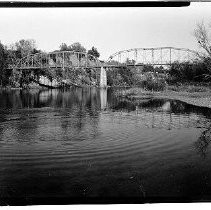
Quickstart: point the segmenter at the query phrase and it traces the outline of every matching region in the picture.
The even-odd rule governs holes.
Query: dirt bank
[[[131,88],[133,89],[125,90],[122,91],[118,94],[122,97],[125,97],[129,99],[134,100],[135,99],[140,100],[148,98],[162,98],[178,100],[194,105],[198,106],[207,107],[211,108],[211,89],[207,89],[206,91],[202,92],[197,92],[179,91],[175,91],[167,90],[159,92],[156,92],[146,91],[142,89],[138,88]]]

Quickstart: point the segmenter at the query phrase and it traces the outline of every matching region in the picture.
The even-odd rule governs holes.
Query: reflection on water
[[[104,110],[107,108],[107,89],[101,89],[100,92],[101,105],[101,109]]]
[[[209,163],[211,159],[210,145],[211,120],[211,109],[199,107],[174,100],[145,98],[132,101],[117,97],[112,89],[82,88],[74,88],[68,91],[62,90],[24,90],[0,91],[0,197],[2,202],[11,203],[13,198],[17,198],[22,203],[34,203],[37,198],[93,198],[137,198],[139,202],[150,200],[154,202],[156,198],[165,199],[210,199],[211,191],[211,167]]]
[[[208,128],[201,133],[201,135],[195,143],[196,148],[199,153],[201,156],[201,157],[205,158],[207,154],[208,147],[210,143],[211,139],[211,127]]]

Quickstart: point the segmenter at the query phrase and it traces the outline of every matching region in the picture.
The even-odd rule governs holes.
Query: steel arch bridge
[[[188,49],[184,48],[166,47],[161,47],[159,48],[136,48],[117,52],[110,56],[108,60],[107,61],[107,65],[116,66],[133,66],[154,65],[171,65],[175,62],[184,63],[182,62],[187,62],[192,63],[197,59],[200,57],[199,53],[195,51]]]
[[[93,68],[100,67],[100,62],[97,58],[93,56],[83,52],[69,51],[60,51],[56,52],[46,53],[41,53],[31,54],[21,59],[14,61],[14,63],[10,65],[9,64],[9,69],[28,70],[32,70],[49,68],[51,69],[58,68],[62,69],[69,68]]]
[[[110,56],[106,62],[102,62],[97,58],[93,56],[83,52],[69,51],[59,51],[47,53],[41,53],[31,54],[21,59],[13,61],[13,63],[7,67],[8,69],[29,70],[44,69],[48,68],[51,69],[58,68],[62,69],[71,68],[90,68],[111,67],[132,66],[157,65],[167,66],[171,65],[176,61],[180,63],[187,62],[191,63],[200,57],[199,53],[190,49],[169,47],[162,47],[158,48],[136,48],[117,52]]]

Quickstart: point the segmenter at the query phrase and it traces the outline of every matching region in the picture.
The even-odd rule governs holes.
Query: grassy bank
[[[184,102],[198,106],[208,107],[211,108],[211,87],[207,86],[186,85],[183,85],[179,86],[169,86],[163,91],[149,91],[145,90],[142,88],[133,88],[121,90],[115,93],[121,97],[124,97],[132,100],[137,99],[135,100],[140,100],[152,98],[162,98],[179,100]]]

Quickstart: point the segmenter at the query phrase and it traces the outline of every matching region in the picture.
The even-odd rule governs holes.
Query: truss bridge
[[[182,63],[187,62],[191,63],[196,60],[199,56],[198,52],[188,49],[183,48],[165,47],[161,47],[159,48],[136,48],[117,52],[110,56],[107,62],[108,66],[124,66],[122,65],[130,66],[157,65],[167,66],[171,65],[175,62],[177,62]]]
[[[58,69],[62,70],[63,74],[67,74],[74,71],[70,69],[81,69],[89,71],[85,69],[89,69],[95,74],[95,78],[100,78],[100,87],[107,87],[107,70],[110,69],[114,70],[117,68],[133,66],[133,67],[150,65],[153,66],[170,66],[176,62],[183,64],[185,63],[190,65],[200,57],[198,52],[188,49],[183,48],[165,47],[158,48],[136,48],[127,50],[119,51],[113,54],[109,57],[107,61],[101,61],[97,58],[85,52],[67,51],[57,51],[49,53],[43,53],[32,54],[18,60],[13,60],[7,69],[21,71],[23,75],[29,74],[36,75],[37,78],[42,75],[54,69]],[[74,76],[69,76],[62,82],[70,85],[74,84],[75,81]],[[58,81],[55,81],[55,84],[58,84]],[[49,85],[45,83],[44,85]]]

